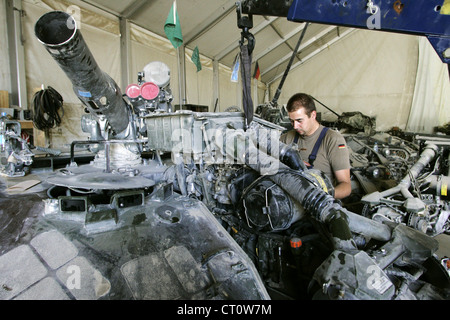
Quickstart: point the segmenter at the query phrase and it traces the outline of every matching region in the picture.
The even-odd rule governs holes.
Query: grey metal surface
[[[29,225],[20,225],[16,240],[3,246],[7,250],[0,257],[0,299],[79,299],[83,300],[112,299],[269,299],[268,294],[254,266],[247,256],[201,202],[174,194],[165,198],[158,198],[156,191],[152,197],[147,197],[144,204],[118,210],[118,219],[113,227],[86,229],[86,223],[59,212],[44,214],[43,207],[28,206]],[[176,218],[163,219],[162,212],[167,212],[169,207],[177,213]],[[42,201],[38,198],[28,198],[27,202]],[[7,202],[14,199],[1,199],[2,204]],[[232,258],[223,259],[223,254]]]
[[[135,166],[127,172],[127,168],[124,168],[124,172],[119,172],[118,170],[111,172],[106,172],[94,166],[69,167],[55,172],[54,175],[50,176],[46,179],[46,182],[54,185],[65,186],[73,188],[86,189],[90,190],[103,189],[119,190],[128,189],[138,189],[153,186],[156,182],[150,177],[148,178],[144,175],[161,175],[166,168],[154,166],[143,166]]]

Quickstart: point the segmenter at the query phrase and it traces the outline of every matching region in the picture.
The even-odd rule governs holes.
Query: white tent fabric
[[[407,130],[410,131],[424,133],[432,133],[435,126],[442,126],[450,121],[450,77],[447,65],[443,64],[435,51],[427,39],[423,37],[419,41],[419,60],[414,95],[407,125]]]
[[[286,103],[290,96],[298,92],[304,92],[310,94],[337,113],[359,111],[368,116],[376,116],[377,130],[381,131],[390,129],[395,126],[405,129],[413,95],[418,56],[418,37],[414,36],[364,30],[356,30],[348,34],[344,39],[333,44],[312,58],[291,71],[284,85],[279,101]],[[336,116],[318,104],[316,104],[324,119],[334,120]],[[279,81],[270,85],[270,91],[274,93],[278,85]]]
[[[73,14],[69,3],[62,0],[23,0],[23,10],[27,13],[23,20],[23,34],[25,41],[25,52],[26,78],[29,104],[32,109],[33,94],[42,88],[50,86],[57,90],[63,97],[65,106],[63,121],[60,128],[50,130],[51,147],[58,148],[67,148],[72,140],[86,139],[86,134],[80,131],[80,120],[84,109],[81,103],[73,91],[71,82],[44,47],[37,39],[34,33],[34,25],[42,15],[52,10],[66,11]],[[127,87],[121,81],[120,31],[118,18],[104,13],[99,13],[76,7],[80,30],[87,44],[100,68],[114,79],[121,88]],[[240,82],[230,82],[231,69],[219,63],[219,102],[215,110],[216,102],[213,97],[213,69],[211,60],[200,55],[202,68],[199,73],[191,59],[192,51],[186,48],[185,53],[186,79],[186,103],[204,105],[208,106],[209,111],[223,111],[232,106],[236,106],[242,109],[242,88]],[[173,95],[173,105],[179,104],[178,85],[177,52],[168,40],[131,23],[130,28],[130,77],[132,83],[137,81],[137,74],[149,63],[153,61],[161,61],[167,64],[171,70],[171,80],[170,84]],[[264,92],[265,86],[258,82],[254,81],[258,88],[258,92]]]

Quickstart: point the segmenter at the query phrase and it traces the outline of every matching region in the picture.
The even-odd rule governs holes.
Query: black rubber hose
[[[60,125],[62,120],[62,117],[64,113],[63,104],[63,99],[61,95],[53,88],[49,86],[47,89],[44,89],[37,92],[35,94],[32,101],[33,107],[33,122],[36,128],[43,131],[53,128]],[[63,114],[59,115],[60,110]]]

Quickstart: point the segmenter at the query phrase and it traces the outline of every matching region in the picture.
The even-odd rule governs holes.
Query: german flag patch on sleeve
[[[340,149],[345,149],[346,147],[346,145],[344,144],[339,144],[338,147]]]

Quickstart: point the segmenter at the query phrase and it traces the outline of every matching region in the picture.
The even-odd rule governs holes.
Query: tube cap
[[[300,248],[302,246],[302,242],[300,238],[296,237],[290,239],[290,244],[291,248]]]
[[[127,86],[126,90],[126,94],[129,98],[133,99],[137,99],[139,97],[140,93],[140,89],[139,85],[135,84],[131,84]]]

